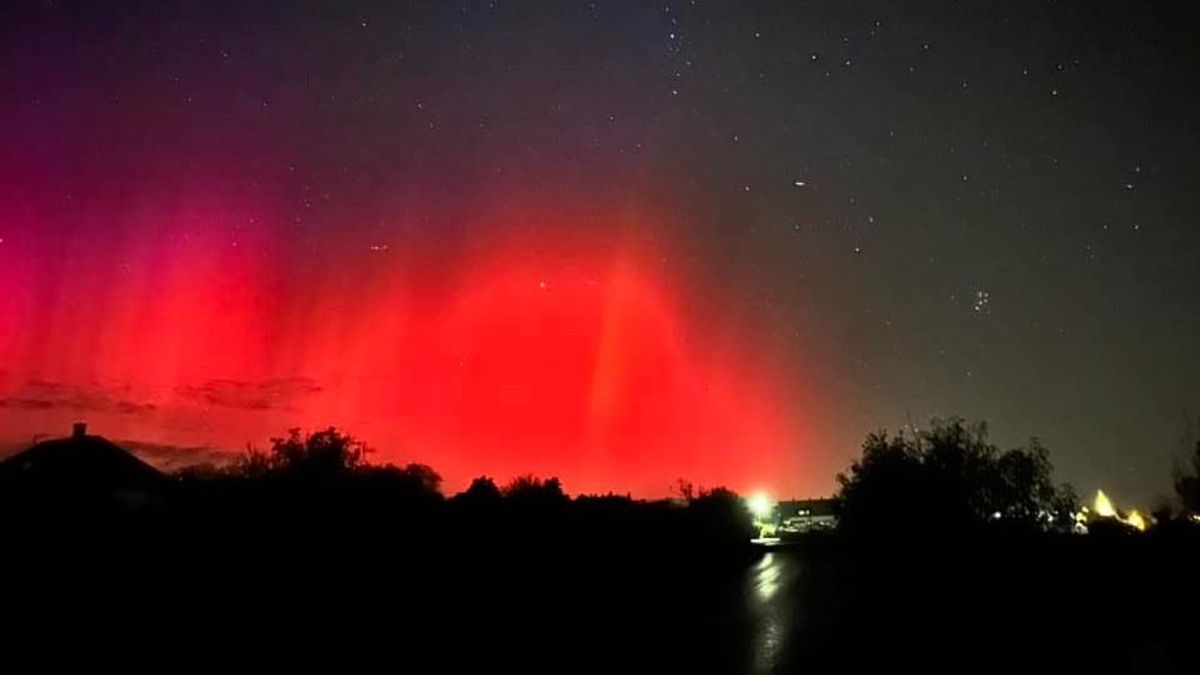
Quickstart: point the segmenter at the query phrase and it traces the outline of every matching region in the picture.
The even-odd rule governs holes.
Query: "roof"
[[[45,441],[0,461],[0,482],[9,487],[87,491],[145,490],[161,483],[166,478],[163,474],[128,451],[99,436],[79,434],[71,437]]]

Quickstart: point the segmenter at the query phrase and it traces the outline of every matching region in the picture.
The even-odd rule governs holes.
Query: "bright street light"
[[[766,520],[770,518],[774,509],[774,505],[769,497],[766,493],[760,492],[752,495],[746,500],[747,506],[756,519],[761,520]]]

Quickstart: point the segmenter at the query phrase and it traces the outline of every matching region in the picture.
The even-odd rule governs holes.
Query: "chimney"
[[[73,424],[73,430],[72,437],[75,439],[83,439],[87,434],[87,422],[77,422]]]

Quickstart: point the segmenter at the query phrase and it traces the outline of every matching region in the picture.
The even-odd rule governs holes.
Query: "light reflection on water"
[[[745,596],[749,612],[754,622],[752,673],[774,673],[795,623],[795,606],[794,587],[800,572],[800,561],[798,557],[774,552],[766,552],[758,563],[748,570]]]
[[[776,553],[770,552],[765,554],[756,567],[757,572],[754,586],[760,601],[769,602],[778,590],[781,571],[776,559]]]

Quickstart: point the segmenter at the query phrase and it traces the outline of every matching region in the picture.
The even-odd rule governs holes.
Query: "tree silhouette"
[[[930,429],[914,435],[875,433],[866,438],[861,458],[853,463],[848,472],[837,476],[840,489],[837,497],[841,526],[848,532],[892,533],[922,531],[966,530],[992,523],[1036,529],[1068,529],[1076,498],[1069,486],[1055,486],[1051,480],[1052,469],[1047,450],[1034,438],[1027,447],[1002,452],[987,440],[987,426],[983,423],[969,425],[957,418],[946,421],[934,420]]]
[[[734,545],[749,541],[757,532],[753,522],[753,518],[743,498],[733,491],[723,487],[708,489],[701,489],[695,497],[687,503],[687,512],[700,537],[712,536],[714,543],[718,541],[723,545]]]
[[[1175,491],[1186,510],[1194,514],[1200,512],[1200,439],[1195,444],[1192,454],[1187,460],[1191,467],[1185,468],[1176,463],[1173,479]]]
[[[309,478],[345,475],[366,466],[365,457],[372,451],[364,443],[334,427],[330,427],[304,436],[299,428],[288,429],[287,436],[272,438],[270,451],[264,452],[250,447],[232,468],[232,474],[250,478],[281,474]]]
[[[333,426],[302,437],[300,429],[292,428],[286,437],[272,439],[271,457],[274,466],[284,471],[332,475],[350,472],[364,464],[365,456],[370,452],[366,445],[347,434],[342,433]]]
[[[502,498],[501,491],[492,478],[486,476],[482,476],[474,479],[465,491],[456,496],[456,500],[476,506],[487,506],[497,504]]]
[[[682,478],[678,478],[673,487],[673,492],[684,504],[689,503],[696,498],[696,490],[695,486],[692,482]]]
[[[515,478],[505,487],[503,493],[509,503],[519,507],[538,508],[553,508],[564,505],[569,501],[558,478],[554,477],[545,480],[529,475],[523,475]]]
[[[411,463],[402,467],[387,465],[382,466],[366,465],[352,469],[356,475],[361,476],[364,488],[372,488],[378,491],[390,492],[395,497],[440,497],[442,478],[436,471],[427,465],[416,463]]]

